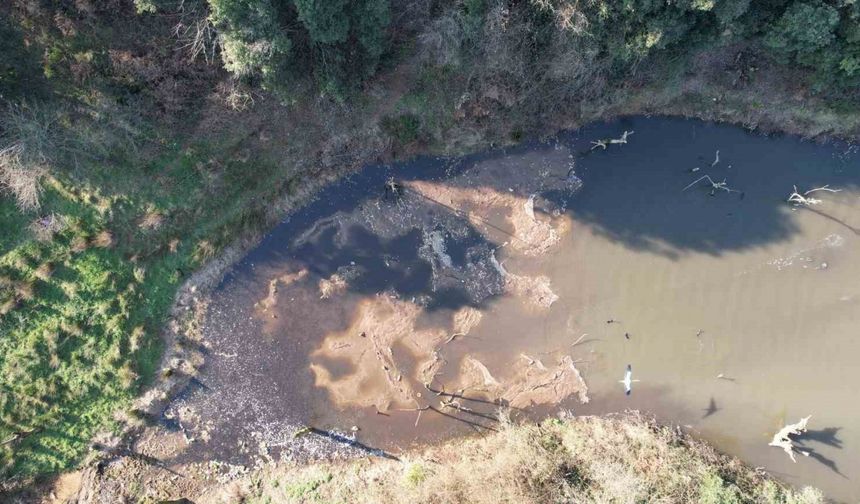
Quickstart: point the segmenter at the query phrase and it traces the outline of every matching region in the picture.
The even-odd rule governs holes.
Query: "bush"
[[[390,116],[383,119],[381,124],[384,131],[401,144],[409,144],[419,139],[421,125],[420,120],[415,114],[402,114],[395,117]]]
[[[739,491],[735,485],[726,485],[721,477],[713,473],[708,473],[702,477],[699,489],[699,504],[739,504],[742,502]]]

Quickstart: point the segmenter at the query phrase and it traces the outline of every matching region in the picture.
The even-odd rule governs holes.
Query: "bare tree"
[[[193,61],[202,56],[208,65],[214,61],[217,50],[217,33],[210,19],[206,3],[194,0],[180,0],[177,9],[180,17],[173,29],[173,34],[177,41],[178,49],[187,53],[189,60]]]

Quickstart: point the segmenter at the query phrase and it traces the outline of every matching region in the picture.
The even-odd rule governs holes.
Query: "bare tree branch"
[[[789,424],[782,428],[774,435],[772,440],[768,445],[782,448],[788,454],[792,461],[796,463],[796,459],[794,455],[795,449],[790,435],[799,435],[807,431],[807,424],[812,415],[800,419],[796,424]],[[809,453],[801,450],[797,450],[804,456],[809,456]]]
[[[703,180],[708,182],[711,186],[711,190],[710,194],[714,195],[718,189],[719,190],[729,193],[736,192],[734,193],[744,194],[740,191],[729,187],[725,178],[720,182],[716,182],[708,175],[704,175],[698,179],[697,179],[682,189],[682,192],[692,187]]]
[[[823,201],[817,198],[807,197],[814,192],[822,191],[834,193],[840,192],[842,189],[833,189],[826,185],[808,190],[801,194],[795,185],[793,187],[794,191],[789,196],[787,200],[789,202],[799,206],[811,206],[821,204]]]

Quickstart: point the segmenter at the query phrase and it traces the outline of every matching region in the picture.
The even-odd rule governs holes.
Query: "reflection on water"
[[[372,167],[324,191],[318,200],[277,229],[228,276],[213,299],[205,334],[212,348],[198,386],[170,407],[186,428],[201,435],[183,456],[236,459],[271,450],[288,457],[330,456],[332,448],[291,436],[302,425],[342,433],[366,446],[395,453],[411,444],[493,429],[500,404],[516,415],[543,415],[565,407],[583,415],[637,408],[682,425],[725,450],[794,484],[814,484],[838,499],[860,499],[860,408],[850,382],[860,350],[860,252],[860,158],[844,145],[818,146],[791,138],[764,138],[733,128],[680,120],[639,118],[583,129],[548,145],[535,145],[458,160],[423,159],[398,167]],[[792,463],[783,451],[766,445],[779,427],[812,413],[809,431],[799,442],[810,455]],[[803,190],[828,184],[842,192],[816,194],[824,202],[813,207],[793,207],[785,202],[794,185]],[[627,144],[589,151],[591,139],[616,137],[624,130],[635,131]],[[738,192],[715,190],[706,182],[683,189],[704,174]],[[635,373],[631,397],[618,382],[630,363]]]

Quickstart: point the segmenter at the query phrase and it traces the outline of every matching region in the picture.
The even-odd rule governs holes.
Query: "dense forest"
[[[847,0],[249,0],[11,0],[0,5],[0,471],[7,484],[79,464],[96,432],[119,432],[122,424],[142,421],[129,405],[142,388],[172,371],[158,362],[165,349],[158,338],[178,286],[189,274],[239,237],[265,229],[283,196],[293,193],[310,179],[343,172],[369,160],[429,152],[455,152],[493,143],[508,143],[582,121],[626,112],[679,113],[746,122],[755,117],[775,128],[810,134],[853,135],[860,129],[860,2]]]

